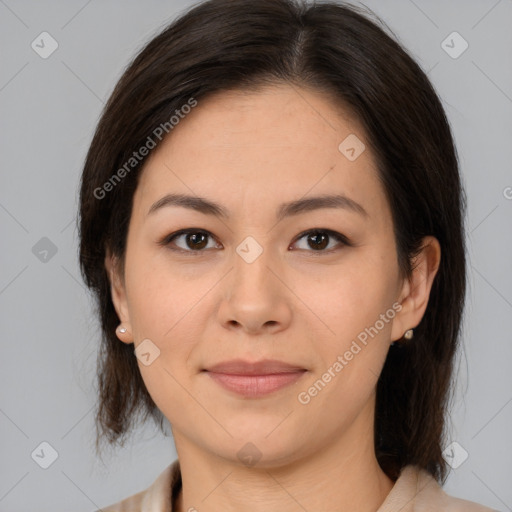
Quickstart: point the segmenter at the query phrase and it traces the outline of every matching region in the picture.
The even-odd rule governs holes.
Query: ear
[[[435,237],[428,236],[423,238],[421,251],[412,262],[412,274],[408,280],[405,280],[400,294],[401,300],[402,308],[396,316],[393,322],[391,337],[391,341],[395,341],[401,338],[407,330],[415,328],[420,322],[426,310],[433,282],[439,268],[441,256],[441,250],[439,242]]]
[[[116,330],[116,334],[121,341],[128,344],[133,343],[132,331],[129,314],[128,306],[124,281],[124,277],[121,275],[118,258],[112,255],[110,249],[107,248],[105,260],[105,266],[109,279],[111,291],[111,298],[115,309],[120,320],[120,325]],[[126,328],[126,332],[122,333],[119,329],[121,326]]]

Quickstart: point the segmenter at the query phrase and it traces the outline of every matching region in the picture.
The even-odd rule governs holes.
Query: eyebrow
[[[281,204],[276,211],[276,219],[279,221],[285,218],[325,208],[337,208],[346,209],[365,217],[369,216],[367,212],[362,205],[346,196],[342,194],[324,195],[300,199]],[[165,207],[170,207],[175,206],[182,207],[197,211],[204,214],[229,219],[231,213],[221,205],[215,202],[201,197],[182,194],[167,194],[152,205],[147,214],[148,216]]]

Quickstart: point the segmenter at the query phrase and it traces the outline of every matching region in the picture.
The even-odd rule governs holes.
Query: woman
[[[441,486],[447,477],[445,417],[465,295],[464,203],[454,142],[441,103],[424,73],[404,49],[358,9],[329,2],[310,7],[291,0],[240,1],[210,0],[191,9],[148,43],[123,74],[107,104],[90,147],[83,171],[80,201],[80,263],[85,282],[96,294],[103,335],[99,375],[98,439],[115,443],[128,433],[137,412],[170,422],[178,457],[149,488],[103,510],[172,511],[355,510],[363,512],[434,510],[490,511],[487,507],[446,495]]]

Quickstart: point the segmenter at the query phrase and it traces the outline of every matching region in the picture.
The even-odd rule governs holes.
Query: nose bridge
[[[272,245],[276,238],[266,235],[263,229],[254,229],[252,233],[245,231],[242,240],[233,249],[228,280],[224,282],[222,293],[221,302],[217,311],[219,321],[225,328],[230,329],[234,328],[241,329],[248,334],[261,334],[269,329],[275,334],[283,329],[288,328],[292,318],[291,298],[286,296],[286,288],[278,277],[281,273],[279,251]]]
[[[279,281],[270,269],[275,266],[275,260],[270,252],[253,238],[249,237],[237,246],[233,264],[233,271],[219,312],[223,325],[232,327],[236,325],[253,334],[259,333],[263,329],[271,328],[274,332],[285,327],[289,322],[290,313],[289,308],[283,301],[282,290],[277,289],[280,285]]]
[[[282,312],[283,307],[287,309],[286,305],[279,302],[284,299],[283,292],[283,285],[275,275],[280,273],[278,261],[274,250],[266,244],[270,237],[247,235],[235,248],[231,276],[224,294],[225,304],[231,311],[231,315],[242,323],[246,321],[250,323],[262,321],[275,320]],[[255,317],[250,320],[251,315]]]
[[[272,267],[272,251],[267,244],[268,238],[259,237],[260,242],[253,235],[248,235],[240,242],[236,248],[236,254],[234,262],[234,273],[233,277],[235,286],[242,285],[242,287],[248,286],[250,290],[257,290],[261,292],[263,287],[272,286],[269,282],[269,275],[271,273],[268,267]]]

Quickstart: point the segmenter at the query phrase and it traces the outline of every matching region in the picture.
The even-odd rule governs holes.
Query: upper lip
[[[290,373],[300,371],[305,371],[306,369],[299,366],[290,364],[282,361],[267,359],[255,362],[251,362],[240,359],[233,360],[222,362],[205,368],[206,371],[220,373],[238,375],[264,375],[284,373]]]

